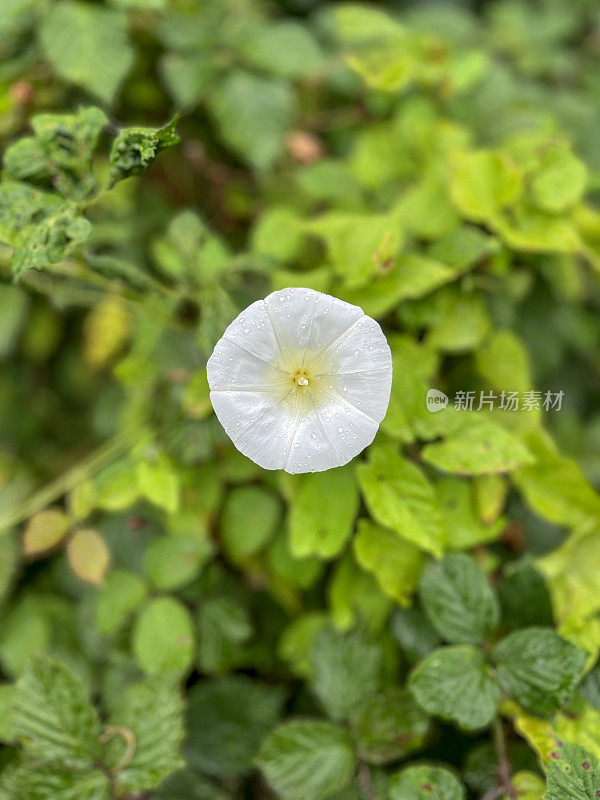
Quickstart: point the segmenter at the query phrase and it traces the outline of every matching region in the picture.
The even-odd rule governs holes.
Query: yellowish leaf
[[[62,540],[69,530],[69,518],[64,512],[57,508],[48,508],[37,513],[31,517],[24,532],[23,539],[23,550],[25,555],[32,555],[48,551]]]
[[[85,338],[84,353],[85,360],[93,367],[98,368],[102,367],[115,355],[119,352],[129,337],[131,326],[131,319],[125,301],[117,296],[108,296],[93,308],[86,319],[84,333]]]
[[[67,555],[69,563],[74,573],[84,581],[97,585],[102,585],[110,562],[110,553],[102,537],[94,529],[82,529],[77,531],[69,541],[67,547]]]

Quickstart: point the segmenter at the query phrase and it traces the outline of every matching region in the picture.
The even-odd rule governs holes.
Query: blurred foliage
[[[291,0],[268,4],[252,0],[4,0],[0,17],[0,137],[4,154],[0,198],[0,799],[5,800],[326,800],[407,800],[489,798],[580,800],[600,794],[600,432],[600,105],[600,12],[594,0],[512,0],[364,5]],[[351,465],[330,472],[296,476],[264,472],[234,450],[211,411],[204,363],[228,323],[251,301],[284,286],[308,286],[358,304],[385,327],[395,362],[390,410],[372,447]],[[424,396],[431,386],[448,393],[532,392],[530,409],[427,412]],[[565,392],[561,411],[536,408],[546,391]]]

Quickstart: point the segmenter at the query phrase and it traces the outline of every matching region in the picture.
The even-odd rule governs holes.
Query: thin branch
[[[496,717],[493,724],[493,736],[498,762],[498,775],[500,782],[500,789],[506,793],[511,800],[517,800],[517,793],[512,783],[510,764],[507,753],[506,744],[502,720],[498,717]]]

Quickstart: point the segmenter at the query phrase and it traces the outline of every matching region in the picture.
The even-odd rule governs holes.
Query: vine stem
[[[359,784],[365,796],[366,800],[379,800],[375,794],[369,767],[364,761],[359,760],[358,765],[358,773],[357,775]]]
[[[510,764],[508,758],[504,730],[502,721],[500,717],[496,717],[493,723],[493,736],[498,762],[498,775],[501,787],[511,800],[517,800],[517,794],[512,782],[511,777]]]
[[[0,519],[0,533],[11,527],[20,523],[47,506],[72,489],[79,483],[100,470],[127,449],[132,440],[132,431],[126,431],[114,437],[66,473],[35,492],[6,515]]]

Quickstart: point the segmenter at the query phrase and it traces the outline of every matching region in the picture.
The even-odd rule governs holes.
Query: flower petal
[[[270,317],[275,328],[293,349],[303,349],[316,350],[329,346],[364,315],[362,309],[331,296],[306,288],[282,289],[272,293],[265,299]]]
[[[349,402],[368,415],[378,424],[385,416],[389,402],[392,379],[392,362],[390,348],[379,324],[367,316],[363,316],[351,329],[332,346],[330,353],[333,365],[337,391],[343,399]]]
[[[284,469],[290,473],[300,473],[321,471],[346,464],[372,442],[378,428],[378,424],[360,411],[333,398],[329,403],[304,415],[299,423],[285,462]]]
[[[281,402],[274,400],[272,396],[264,392],[247,390],[241,391],[213,390],[210,395],[212,404],[220,422],[238,450],[265,469],[283,469],[287,459],[290,445],[297,432],[298,419],[283,409]]]

